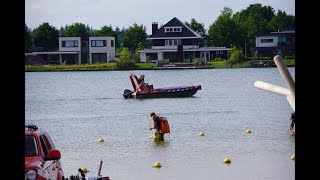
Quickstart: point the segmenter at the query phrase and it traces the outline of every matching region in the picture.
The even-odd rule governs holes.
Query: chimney
[[[152,34],[156,31],[158,30],[158,23],[157,22],[153,22],[152,25]]]

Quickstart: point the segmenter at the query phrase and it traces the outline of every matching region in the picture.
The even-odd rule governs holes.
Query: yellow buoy
[[[204,132],[200,132],[199,135],[200,136],[204,136]]]
[[[160,162],[155,162],[153,166],[154,167],[161,167],[161,166]]]
[[[295,155],[293,155],[295,154],[291,155],[290,159],[293,160],[295,160]]]
[[[81,168],[81,170],[84,172],[82,173],[87,173],[89,171],[85,168]]]
[[[223,162],[226,163],[231,163],[231,160],[229,158],[225,158]]]
[[[246,130],[246,133],[250,134],[251,132],[251,130]]]
[[[97,141],[100,142],[104,142],[104,140],[105,139],[101,138]]]

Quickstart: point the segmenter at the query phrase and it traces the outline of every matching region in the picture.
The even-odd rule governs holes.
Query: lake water
[[[290,160],[290,156],[295,153],[295,137],[290,135],[287,131],[292,110],[285,96],[279,95],[253,87],[256,80],[262,81],[287,88],[277,68],[248,68],[242,69],[164,70],[68,72],[25,72],[25,123],[34,123],[49,133],[55,143],[57,149],[61,151],[62,166],[66,177],[77,174],[77,169],[83,167],[89,170],[88,176],[97,174],[100,160],[103,160],[102,175],[107,175],[112,180],[165,180],[223,179],[250,180],[273,179],[282,180],[295,180],[295,162]],[[133,89],[128,76],[132,73],[137,75],[145,74],[145,81],[157,88],[174,86],[201,85],[202,89],[192,97],[182,98],[146,99],[142,100],[134,99],[124,99],[122,94],[125,89]],[[161,143],[156,143],[150,140],[152,132],[148,130],[150,122],[148,114],[153,111],[169,120],[171,131],[170,136],[164,136],[168,141]],[[155,162],[161,162],[162,168],[156,168],[152,167]],[[295,67],[290,67],[289,71],[295,79]],[[231,164],[223,163],[224,158],[231,158]],[[205,136],[198,136],[201,131],[205,132]],[[103,138],[105,142],[99,143],[98,138]],[[251,134],[246,133],[247,128],[251,130]]]

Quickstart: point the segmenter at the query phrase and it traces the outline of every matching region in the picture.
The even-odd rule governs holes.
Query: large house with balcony
[[[190,28],[177,18],[175,17],[162,26],[158,28],[158,23],[154,22],[152,24],[152,34],[146,39],[151,41],[151,49],[140,50],[140,62],[146,62],[152,60],[158,60],[169,59],[169,62],[192,62],[193,59],[198,58],[204,58],[206,62],[212,60],[216,58],[228,59],[228,53],[229,48],[223,47],[199,47],[199,39],[204,38]]]
[[[276,32],[271,32],[267,34],[258,34],[256,37],[256,45],[252,50],[252,54],[254,52],[257,57],[272,57],[276,55],[280,55],[284,57],[287,56],[295,56],[295,30],[290,29]]]
[[[47,52],[39,51],[29,53],[25,53],[26,59],[30,59],[30,55],[38,64],[63,64],[67,65],[72,64],[87,64],[104,63],[108,63],[111,61],[115,61],[115,37],[90,37],[86,39],[81,39],[81,37],[59,37],[59,47],[58,51]]]

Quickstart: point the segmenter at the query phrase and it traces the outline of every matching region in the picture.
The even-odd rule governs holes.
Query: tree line
[[[204,24],[199,22],[193,18],[189,21],[184,23],[204,38],[200,40],[200,46],[203,47],[212,46],[221,47],[236,47],[243,50],[246,47],[255,47],[255,36],[258,34],[267,33],[284,29],[295,28],[295,16],[280,10],[275,11],[271,6],[263,6],[258,3],[249,5],[246,9],[233,13],[232,9],[228,7],[224,7],[217,19],[210,25],[208,30],[204,28]],[[108,25],[104,26],[99,29],[94,29],[88,25],[79,22],[59,28],[59,30],[47,22],[45,22],[33,29],[29,28],[25,23],[25,49],[26,53],[31,47],[41,47],[47,51],[53,51],[58,50],[58,37],[79,37],[86,39],[91,36],[110,36],[115,37],[115,46],[117,56],[125,48],[131,52],[136,54],[138,50],[151,47],[151,43],[145,39],[149,36],[147,33],[147,28],[143,25],[139,25],[135,23],[131,27],[119,29],[119,27],[113,28],[112,25]]]

